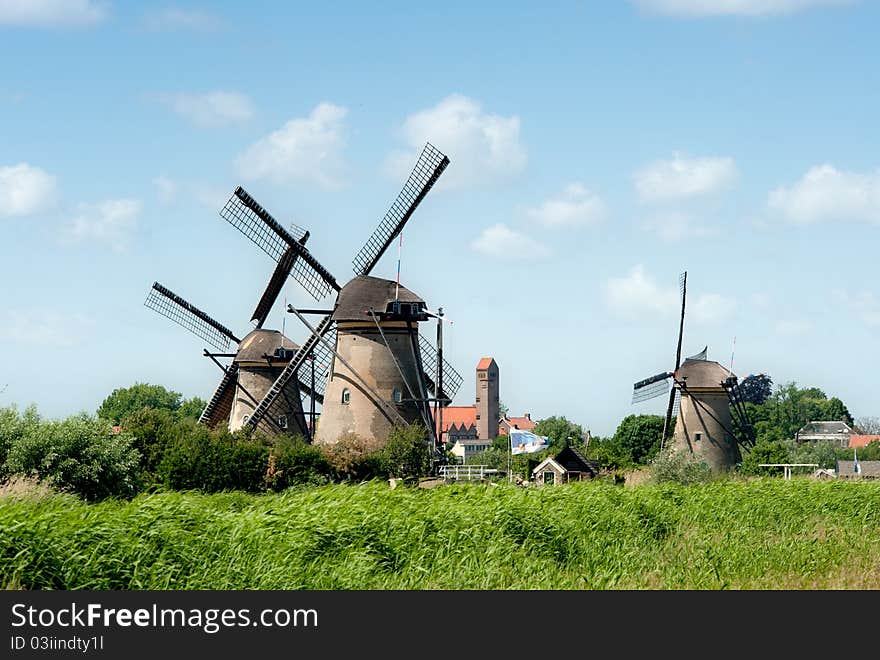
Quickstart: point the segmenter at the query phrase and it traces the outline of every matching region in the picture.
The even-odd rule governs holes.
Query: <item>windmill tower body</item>
[[[716,361],[687,359],[675,373],[675,386],[680,392],[680,403],[672,443],[673,451],[688,451],[696,458],[704,462],[710,469],[718,471],[732,469],[742,460],[738,443],[732,432],[734,425],[731,412],[729,395],[723,384],[734,375]]]
[[[229,431],[237,431],[247,422],[258,404],[265,396],[299,347],[277,331],[259,328],[251,332],[243,338],[233,362],[233,369],[238,373],[228,423]],[[275,424],[265,424],[267,430],[279,432],[288,431],[308,437],[299,389],[294,381],[286,385],[281,398],[283,402],[276,414]]]
[[[336,353],[340,359],[334,359],[326,387],[323,406],[315,437],[315,443],[331,444],[350,433],[365,439],[384,441],[394,425],[396,417],[388,408],[389,403],[406,422],[425,424],[424,414],[431,415],[425,401],[424,380],[419,346],[418,323],[427,320],[424,300],[393,281],[359,275],[341,289],[333,316],[336,326]]]

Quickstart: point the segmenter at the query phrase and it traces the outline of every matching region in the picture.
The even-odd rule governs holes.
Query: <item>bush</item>
[[[700,461],[688,452],[665,449],[652,460],[649,469],[652,480],[656,483],[667,483],[672,482],[685,485],[707,482],[713,478],[711,471],[705,462]]]
[[[233,434],[224,429],[213,431],[204,426],[194,425],[189,433],[181,434],[169,440],[157,468],[156,476],[159,482],[170,489],[185,490],[194,489],[206,492],[217,492],[227,490],[241,490],[249,492],[263,491],[269,448],[261,436],[250,438],[242,432]]]
[[[268,463],[264,479],[265,486],[268,490],[277,491],[300,485],[321,485],[329,482],[333,470],[324,453],[318,448],[308,444],[299,436],[282,436],[277,438],[268,456]]]
[[[389,434],[382,452],[382,458],[385,469],[390,476],[417,479],[431,473],[433,458],[427,439],[427,431],[424,426],[416,424],[403,427],[395,427]]]
[[[355,434],[351,433],[343,436],[334,444],[322,446],[322,451],[334,471],[337,478],[344,480],[365,480],[375,478],[383,478],[387,475],[381,451],[382,444],[375,440],[366,440]]]
[[[41,420],[34,406],[29,406],[21,416],[15,407],[0,408],[0,480],[5,479],[12,472],[8,469],[7,462],[8,454],[12,445],[18,442],[22,436],[32,433],[34,428],[39,426]]]
[[[33,417],[24,417],[24,432],[12,441],[8,451],[7,468],[10,472],[45,480],[58,489],[75,493],[87,499],[94,500],[112,496],[133,496],[137,491],[140,454],[133,446],[133,437],[126,433],[114,433],[109,424],[82,414],[61,421],[35,422]]]

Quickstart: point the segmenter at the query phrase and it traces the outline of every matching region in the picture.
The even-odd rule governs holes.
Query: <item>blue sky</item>
[[[133,3],[86,0],[0,0],[0,274],[0,405],[35,403],[47,417],[94,410],[111,390],[142,380],[208,399],[219,377],[197,338],[142,305],[156,279],[241,334],[274,264],[217,215],[224,201],[240,183],[281,221],[310,229],[310,250],[343,282],[351,276],[351,260],[387,209],[426,140],[445,152],[452,163],[404,231],[401,282],[447,313],[445,353],[466,379],[455,403],[473,402],[475,364],[483,355],[495,356],[501,372],[501,398],[514,414],[563,415],[605,436],[629,413],[661,412],[663,400],[630,405],[632,382],[674,366],[678,274],[687,269],[689,288],[684,354],[709,346],[709,357],[729,366],[738,374],[768,372],[777,384],[793,380],[841,397],[855,416],[880,415],[873,379],[880,366],[875,337],[880,327],[876,248],[880,211],[878,5],[862,0],[640,0],[612,2],[505,3],[505,10],[458,1],[424,8],[410,2],[364,3]],[[393,248],[372,274],[394,279],[397,254]],[[309,300],[291,279],[282,296],[299,305]],[[292,316],[283,323],[292,340],[306,336]],[[284,314],[280,299],[268,325],[280,327]]]

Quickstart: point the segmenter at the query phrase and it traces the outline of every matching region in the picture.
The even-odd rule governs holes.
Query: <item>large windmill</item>
[[[750,446],[754,444],[754,434],[737,385],[737,378],[732,372],[716,362],[708,360],[708,347],[681,362],[681,357],[686,301],[687,272],[680,275],[681,312],[674,370],[660,373],[633,384],[632,402],[637,403],[669,394],[660,447],[665,447],[672,416],[677,416],[671,444],[674,451],[684,450],[701,459],[712,469],[720,470],[732,468],[741,461],[739,446]]]
[[[421,298],[397,282],[369,275],[449,163],[449,158],[427,143],[401,192],[353,261],[355,277],[341,287],[334,276],[308,251],[304,241],[288,233],[272,216],[239,186],[219,214],[268,254],[278,265],[270,284],[276,296],[289,273],[318,302],[334,292],[337,296],[331,309],[301,310],[288,306],[309,330],[309,336],[298,348],[243,424],[271,432],[272,423],[287,410],[286,393],[298,388],[323,404],[317,432],[309,434],[315,442],[332,443],[349,432],[365,438],[384,439],[393,426],[419,421],[433,434],[431,402],[448,405],[461,383],[461,376],[438,355],[435,348],[418,330],[418,324],[434,316]],[[211,416],[223,402],[225,385],[221,383],[201,417]],[[306,319],[311,313],[321,317],[313,324]],[[265,296],[269,308],[275,300]]]

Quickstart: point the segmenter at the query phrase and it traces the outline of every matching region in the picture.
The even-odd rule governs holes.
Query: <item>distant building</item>
[[[591,479],[597,475],[599,471],[598,464],[585,458],[579,451],[572,447],[566,447],[555,456],[547,458],[532,470],[532,475],[537,485],[556,485],[576,481]]]
[[[531,432],[537,424],[531,420],[530,412],[525,412],[523,417],[510,417],[508,416],[502,417],[499,426],[499,435],[504,434],[509,435],[511,428]]]
[[[837,460],[836,473],[838,479],[876,479],[880,478],[880,461],[858,461],[859,471],[857,472],[855,468],[855,461],[845,460]]]
[[[849,448],[858,448],[865,447],[872,442],[880,442],[880,435],[859,435],[853,434],[849,436]]]
[[[472,456],[490,448],[493,439],[503,434],[508,434],[511,427],[531,431],[535,425],[528,412],[522,417],[501,417],[500,412],[500,386],[498,366],[493,357],[482,357],[478,363],[476,369],[476,387],[475,404],[468,406],[448,406],[442,410],[442,424],[436,419],[438,435],[460,461],[464,462]]]
[[[854,434],[854,430],[843,421],[812,421],[797,431],[795,439],[799,443],[829,441],[837,443],[842,447],[849,447],[850,436]]]

